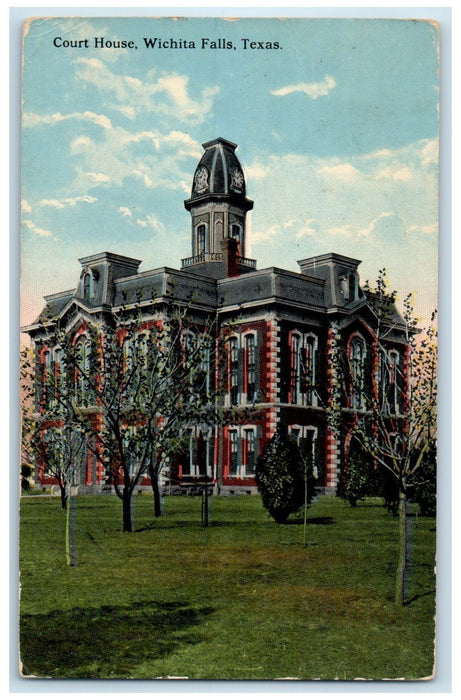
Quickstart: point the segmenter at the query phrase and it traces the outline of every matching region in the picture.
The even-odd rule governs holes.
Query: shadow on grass
[[[431,596],[435,595],[436,592],[434,588],[434,590],[430,590],[425,592],[425,593],[415,595],[404,602],[403,606],[408,606],[417,600],[424,597]]]
[[[326,525],[330,525],[335,523],[334,517],[329,516],[325,516],[322,517],[307,518],[307,525],[313,524]],[[304,518],[297,518],[296,519],[292,519],[285,522],[284,525],[299,525],[304,523]]]
[[[62,678],[123,678],[131,675],[138,664],[166,656],[180,646],[199,643],[202,639],[196,634],[188,636],[182,632],[186,629],[200,624],[215,610],[210,607],[193,608],[185,601],[162,602],[150,601],[141,601],[125,606],[102,606],[98,608],[83,608],[75,607],[69,610],[53,610],[46,614],[22,615],[20,622],[20,655],[23,666],[23,676]]]

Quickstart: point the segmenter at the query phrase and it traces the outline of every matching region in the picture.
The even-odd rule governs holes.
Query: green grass
[[[303,547],[303,520],[277,525],[265,512],[258,497],[213,497],[211,526],[203,529],[200,524],[200,498],[168,497],[164,516],[154,521],[150,496],[135,497],[135,533],[121,532],[121,502],[114,496],[76,498],[76,567],[67,567],[64,554],[64,516],[57,498],[40,497],[21,500],[21,657],[24,675],[58,678],[136,678],[185,677],[192,679],[262,679],[287,678],[336,680],[397,678],[416,679],[432,675],[434,636],[434,570],[435,520],[413,516],[412,557],[407,606],[399,607],[392,601],[399,523],[375,500],[367,500],[354,509],[337,498],[322,498],[308,510],[307,547]]]

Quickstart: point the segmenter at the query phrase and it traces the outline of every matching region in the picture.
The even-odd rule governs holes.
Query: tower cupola
[[[195,271],[217,278],[231,276],[255,269],[255,261],[245,258],[246,213],[253,208],[253,201],[247,199],[244,172],[235,152],[237,145],[223,138],[218,138],[203,144],[204,152],[194,173],[190,198],[184,202],[185,207],[192,215],[192,256],[183,260],[182,268],[194,266]]]

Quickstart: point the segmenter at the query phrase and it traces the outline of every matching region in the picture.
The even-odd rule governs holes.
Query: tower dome
[[[245,179],[241,165],[235,153],[238,145],[222,138],[218,138],[202,144],[205,151],[196,168],[193,178],[190,200],[186,200],[185,205],[188,210],[197,203],[197,199],[211,199],[226,197],[239,202],[247,210],[252,209],[253,203],[245,198]]]

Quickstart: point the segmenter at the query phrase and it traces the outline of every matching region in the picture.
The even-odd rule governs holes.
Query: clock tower
[[[255,261],[245,257],[246,213],[253,208],[253,201],[246,198],[244,173],[235,152],[237,145],[221,137],[203,144],[204,152],[194,174],[192,186],[191,197],[184,202],[185,207],[191,214],[192,222],[192,257],[182,260],[182,268],[191,268],[198,273],[217,278],[235,276],[255,269]]]

